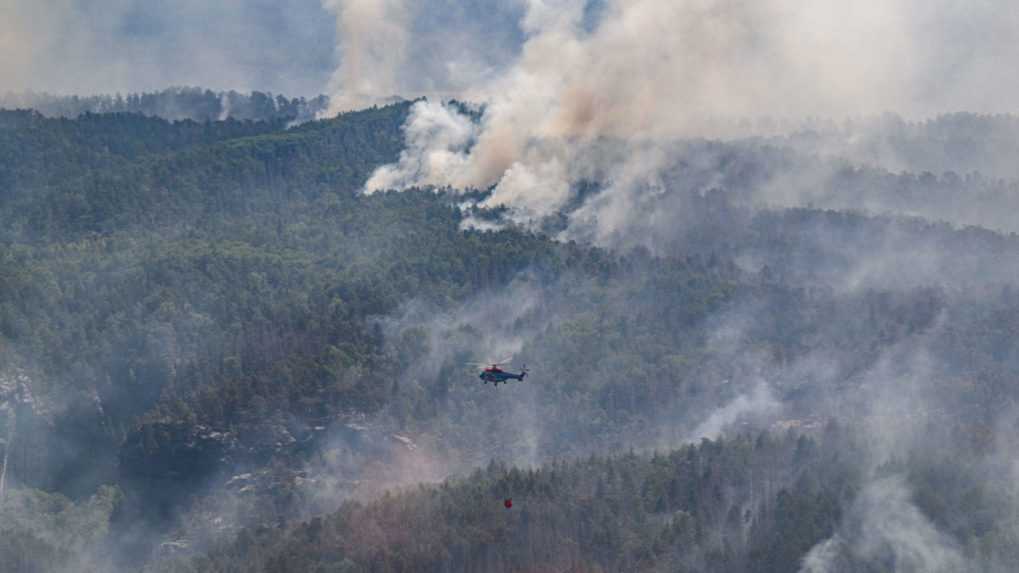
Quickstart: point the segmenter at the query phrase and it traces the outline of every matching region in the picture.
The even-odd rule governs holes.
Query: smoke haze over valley
[[[579,0],[330,0],[145,3],[134,0],[14,0],[0,10],[0,562],[11,571],[99,572],[362,571],[1006,572],[1019,562],[1019,377],[1019,108],[1019,14],[1005,1]],[[527,378],[494,387],[479,380],[480,365],[498,362]]]

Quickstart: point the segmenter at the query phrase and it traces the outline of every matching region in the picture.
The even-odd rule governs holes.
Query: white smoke
[[[331,116],[339,112],[369,106],[398,95],[400,89],[399,72],[406,57],[409,11],[403,0],[323,0],[323,7],[335,14],[340,44],[338,48],[341,64],[332,77],[328,88],[331,95],[330,106],[326,113]]]
[[[948,534],[938,529],[913,501],[912,491],[904,475],[887,473],[888,462],[907,458],[917,445],[931,440],[926,433],[932,416],[940,407],[932,387],[947,368],[929,348],[930,338],[938,331],[947,327],[942,314],[928,332],[911,338],[886,350],[864,375],[861,384],[855,391],[863,407],[864,435],[867,446],[866,458],[860,460],[868,479],[833,536],[812,548],[803,559],[800,573],[835,573],[864,570],[876,570],[900,573],[950,573],[975,570],[967,563],[959,543]]]
[[[773,395],[767,383],[760,382],[751,393],[739,396],[713,413],[691,433],[690,440],[696,441],[702,438],[716,439],[722,435],[724,431],[740,420],[754,416],[773,415],[781,410],[782,405]]]
[[[476,126],[465,116],[445,105],[422,102],[413,106],[405,130],[406,148],[401,154],[398,164],[384,166],[375,171],[364,187],[368,193],[383,189],[404,188],[414,185],[442,185],[455,180],[468,162],[468,147],[475,136]]]
[[[848,516],[839,533],[811,549],[803,560],[800,573],[834,573],[857,570],[852,564],[865,564],[873,569],[898,573],[955,573],[969,570],[958,546],[951,538],[937,529],[911,501],[909,488],[901,477],[895,476],[875,480],[866,486],[850,510]]]
[[[336,57],[340,63],[328,84],[327,91],[331,98],[330,107],[322,116],[329,117],[341,112],[405,98],[425,96],[440,98],[457,96],[477,85],[485,85],[511,62],[520,44],[518,21],[521,8],[518,0],[509,0],[493,3],[467,3],[456,0],[429,0],[410,2],[403,0],[321,0],[323,8],[336,18]]]
[[[517,355],[532,332],[520,333],[520,323],[526,318],[533,318],[544,303],[544,294],[529,276],[519,276],[510,281],[504,289],[482,294],[451,312],[439,313],[432,307],[416,303],[408,305],[397,318],[380,319],[384,330],[392,339],[410,328],[421,329],[428,350],[426,364],[414,366],[416,371],[423,371],[432,377],[443,364],[449,362],[459,352],[469,350],[475,360],[483,363],[497,361]]]
[[[613,196],[578,213],[573,233],[585,233],[603,242],[644,215],[629,192],[649,177],[648,166],[663,163],[649,151],[679,137],[746,134],[737,120],[773,117],[795,119],[816,115],[839,118],[895,110],[914,115],[961,108],[980,111],[1011,110],[1011,97],[1019,93],[1019,80],[1004,71],[1008,56],[1019,55],[1019,18],[995,0],[961,6],[952,1],[868,0],[856,3],[723,0],[607,0],[598,23],[586,26],[583,0],[531,0],[520,25],[527,38],[515,63],[496,77],[463,92],[466,98],[485,103],[485,112],[469,150],[462,146],[460,121],[446,119],[451,130],[433,129],[439,104],[419,103],[406,128],[412,143],[398,165],[385,167],[371,182],[370,190],[386,183],[398,188],[426,185],[495,189],[485,206],[507,206],[518,221],[551,214],[571,199],[570,188],[594,172],[607,176]],[[606,164],[604,149],[609,143],[618,149]],[[433,160],[453,154],[456,164]]]

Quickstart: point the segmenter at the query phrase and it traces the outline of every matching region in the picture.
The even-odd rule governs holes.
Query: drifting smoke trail
[[[403,98],[427,97],[438,99],[457,97],[479,85],[485,85],[511,64],[523,40],[518,25],[522,9],[519,0],[495,2],[464,2],[460,0],[322,0],[322,7],[335,16],[337,45],[335,51],[340,63],[326,88],[331,97],[331,107],[321,117],[331,117],[337,113]]]
[[[410,13],[402,0],[323,0],[323,7],[335,14],[341,43],[339,47],[341,64],[329,82],[329,93],[333,94],[326,116],[332,116],[339,112],[369,106],[397,95],[400,90],[398,79],[399,71],[406,57],[407,43],[407,27]]]
[[[690,442],[696,442],[703,438],[718,439],[734,423],[743,417],[772,415],[780,411],[783,406],[773,395],[766,383],[761,382],[749,393],[740,395],[732,401],[714,412],[689,435]]]
[[[938,530],[911,501],[909,488],[901,477],[891,477],[876,480],[866,486],[852,507],[839,533],[811,549],[804,558],[800,573],[837,573],[841,571],[860,570],[852,565],[862,563],[879,570],[907,573],[917,572],[944,573],[964,571],[969,569],[956,543],[948,536]]]

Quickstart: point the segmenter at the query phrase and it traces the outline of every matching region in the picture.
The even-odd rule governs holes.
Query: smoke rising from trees
[[[629,531],[642,522],[661,566],[686,559],[698,571],[725,546],[715,571],[744,571],[754,547],[785,548],[786,570],[960,570],[974,563],[1006,563],[1016,513],[1015,464],[1017,287],[1016,224],[1016,119],[941,111],[1006,111],[1017,91],[1005,64],[1015,55],[1016,21],[998,2],[801,3],[790,1],[506,1],[480,18],[484,2],[330,1],[312,7],[329,65],[313,66],[332,97],[329,115],[399,97],[430,97],[298,126],[241,122],[173,123],[123,114],[54,120],[26,112],[3,112],[0,136],[11,161],[0,163],[1,228],[0,351],[30,363],[33,385],[54,409],[45,416],[7,396],[1,409],[6,483],[22,507],[35,502],[31,488],[64,489],[78,499],[51,505],[86,526],[36,537],[54,544],[93,523],[137,531],[144,551],[189,538],[192,552],[242,527],[334,509],[344,498],[373,498],[381,489],[466,474],[493,459],[527,468],[487,473],[346,510],[323,527],[340,527],[347,515],[386,514],[390,519],[368,529],[361,560],[395,531],[403,544],[421,540],[400,511],[453,528],[468,496],[472,514],[492,492],[502,513],[499,472],[522,488],[559,472],[584,478],[544,499],[532,533],[564,516]],[[85,60],[105,55],[100,38],[128,18],[130,2],[114,3],[96,36],[91,19],[62,45],[48,43],[67,21],[44,19],[48,7],[74,15],[79,4],[17,4],[14,21],[40,23],[38,39],[23,37],[25,25],[0,39],[13,55],[39,41],[47,48],[3,63],[7,81],[23,83],[28,67],[73,46]],[[219,69],[225,82],[252,80],[230,51],[210,40],[183,50],[197,77]],[[491,389],[464,362],[503,359],[507,353],[532,368],[526,381]],[[548,470],[548,461],[630,450],[638,455]],[[132,55],[96,68],[96,78],[116,86]],[[185,20],[231,10],[184,3],[176,14]],[[73,88],[82,79],[46,72],[39,81]],[[291,539],[323,547],[320,524]],[[208,107],[215,118],[232,114],[244,98]],[[115,478],[125,488],[124,512],[118,492],[97,487]],[[709,533],[703,546],[693,542],[694,521]],[[515,497],[515,512],[538,501]]]
[[[1002,67],[996,75],[989,69],[1007,62],[1019,36],[1019,22],[993,1],[963,8],[951,2],[864,2],[846,6],[830,3],[710,1],[656,2],[606,2],[593,26],[586,21],[585,2],[566,0],[529,3],[520,25],[526,37],[517,59],[497,75],[462,91],[464,97],[485,105],[483,116],[472,131],[456,109],[434,101],[418,103],[406,127],[408,146],[399,163],[379,170],[365,190],[430,185],[494,190],[482,205],[508,207],[514,220],[525,223],[552,213],[568,203],[578,182],[599,179],[609,190],[575,215],[579,227],[596,218],[595,242],[609,242],[639,204],[634,188],[654,185],[657,172],[674,160],[667,145],[674,139],[702,136],[729,137],[770,133],[761,120],[771,118],[795,123],[812,116],[844,119],[894,111],[916,118],[954,110],[985,112],[1009,111],[1019,86]],[[979,91],[959,87],[981,84]]]

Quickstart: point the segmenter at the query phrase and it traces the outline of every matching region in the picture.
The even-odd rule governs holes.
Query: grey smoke
[[[957,544],[948,536],[936,528],[911,501],[909,488],[901,476],[893,476],[874,480],[866,486],[850,509],[847,517],[836,535],[814,547],[804,558],[800,573],[840,573],[860,570],[860,563],[869,568],[897,573],[952,573],[970,570]]]
[[[423,185],[494,189],[485,206],[507,206],[518,223],[553,213],[571,199],[571,188],[593,172],[601,172],[610,189],[610,195],[577,215],[579,223],[595,220],[594,242],[609,242],[619,227],[639,223],[640,204],[633,186],[652,176],[664,144],[681,137],[750,135],[738,120],[773,117],[796,121],[812,115],[845,118],[896,110],[913,117],[960,109],[989,112],[1013,110],[1019,84],[1006,69],[1019,44],[1019,21],[1002,1],[962,5],[947,1],[858,2],[850,6],[833,2],[804,3],[781,0],[758,2],[726,0],[663,2],[648,0],[606,2],[596,23],[589,22],[586,3],[576,0],[530,1],[520,25],[527,37],[515,62],[497,76],[463,91],[464,96],[487,106],[469,151],[458,136],[463,121],[449,116],[457,112],[434,102],[421,102],[406,128],[414,143],[398,165],[386,167],[369,181],[368,192],[387,186],[402,188]],[[618,147],[610,164],[601,161],[606,140]],[[455,164],[431,161],[436,156],[455,157]]]
[[[404,188],[414,185],[441,185],[456,178],[458,173],[462,172],[469,159],[469,147],[476,135],[477,127],[470,119],[446,105],[421,103],[413,106],[404,130],[406,149],[402,151],[397,164],[384,166],[375,171],[364,187],[369,193],[381,189]]]
[[[341,112],[404,98],[424,96],[439,98],[457,96],[472,86],[486,83],[508,66],[522,42],[518,22],[521,11],[521,2],[510,0],[495,3],[457,0],[430,0],[419,2],[400,0],[322,0],[322,6],[335,17],[337,42],[335,52],[339,64],[325,89],[331,97],[331,106],[322,116],[329,117]]]
[[[913,501],[911,489],[905,475],[885,469],[890,461],[906,458],[931,442],[926,430],[946,405],[934,390],[938,380],[950,369],[930,349],[931,340],[948,327],[944,319],[938,319],[927,332],[910,337],[884,351],[853,389],[854,397],[843,405],[843,414],[857,420],[867,448],[858,462],[868,478],[833,536],[812,548],[803,559],[800,573],[838,573],[872,569],[902,573],[924,572],[947,573],[973,570],[975,565],[967,562],[960,544],[946,532],[940,531]]]
[[[689,435],[692,442],[703,438],[712,439],[718,439],[740,419],[756,416],[773,416],[781,410],[782,405],[774,396],[768,385],[761,381],[750,393],[740,395],[732,401],[716,410]]]

